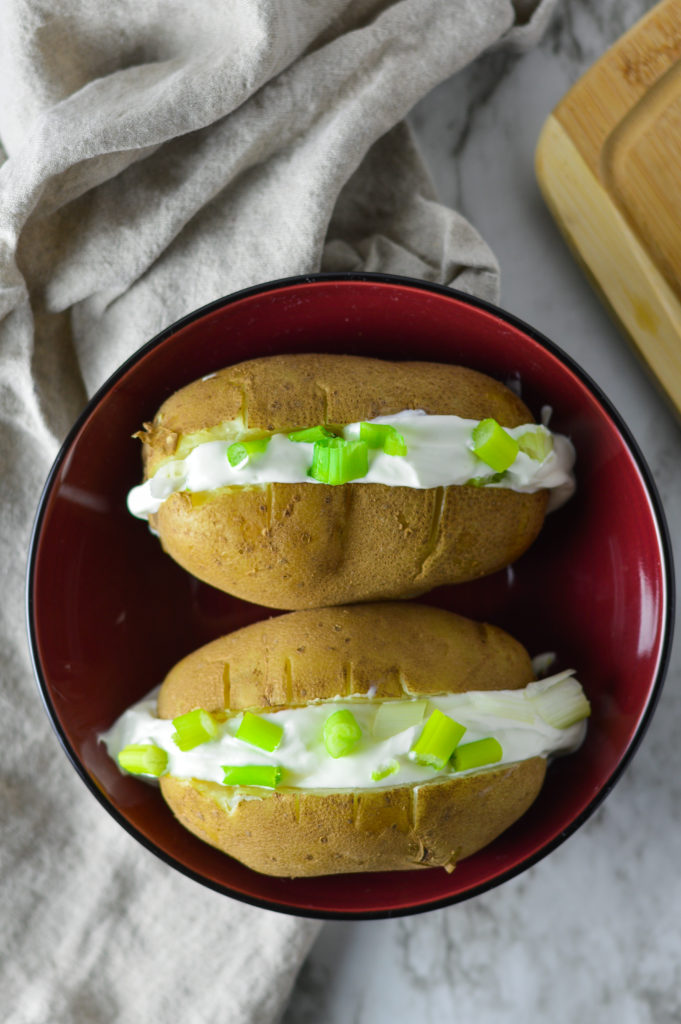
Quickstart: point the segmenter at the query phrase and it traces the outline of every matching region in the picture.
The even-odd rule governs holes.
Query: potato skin
[[[293,609],[416,596],[440,585],[461,582],[489,574],[515,561],[536,538],[545,517],[547,493],[523,494],[508,490],[467,487],[443,487],[425,490],[370,484],[274,484],[259,487],[223,488],[205,495],[171,494],[151,521],[166,552],[194,576],[237,597],[273,608]],[[192,383],[167,399],[142,437],[146,475],[151,476],[162,460],[172,455],[181,435],[206,429],[241,415],[252,431],[288,431],[320,423],[339,425],[408,409],[480,419],[490,416],[510,427],[534,421],[531,413],[514,393],[490,377],[462,367],[414,362],[394,363],[360,357],[304,354],[256,359],[227,368],[207,380]]]
[[[209,710],[273,709],[341,695],[370,693],[377,698],[438,694],[476,689],[521,688],[534,678],[530,657],[519,643],[499,628],[475,622],[440,609],[406,603],[382,603],[292,612],[256,623],[202,647],[179,663],[168,675],[159,694],[159,715],[168,719],[200,705]],[[278,790],[259,799],[245,800],[229,809],[236,790],[213,783],[162,777],[160,790],[179,821],[193,833],[257,871],[278,876],[297,877],[346,872],[397,870],[431,866],[451,867],[497,837],[528,809],[541,788],[547,763],[540,757],[458,778],[414,786],[387,787],[355,792]]]
[[[421,604],[383,603],[302,610],[259,621],[208,643],[181,660],[166,676],[158,697],[158,716],[170,719],[200,706],[209,711],[273,710],[341,696],[369,694],[381,699],[481,690],[522,688],[535,678],[531,660],[523,646],[497,626],[477,622],[451,612]]]
[[[442,867],[452,871],[456,863],[487,845],[518,819],[535,801],[545,777],[546,763],[541,757],[438,783],[361,792],[308,793],[276,792],[262,800],[243,801],[231,812],[226,805],[225,786],[163,776],[160,790],[180,822],[199,838],[234,857],[257,872],[282,877],[307,877],[332,874]]]

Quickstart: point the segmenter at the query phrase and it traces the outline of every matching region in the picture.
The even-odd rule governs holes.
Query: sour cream
[[[168,753],[167,773],[176,777],[223,783],[223,765],[271,765],[284,768],[283,787],[300,789],[351,790],[424,783],[456,774],[450,767],[440,772],[416,763],[408,754],[430,713],[435,707],[465,727],[462,744],[493,736],[501,745],[503,758],[489,767],[519,762],[534,757],[546,757],[572,752],[582,744],[586,728],[585,720],[563,729],[551,725],[534,710],[533,700],[559,681],[572,676],[569,671],[532,683],[520,690],[473,692],[427,697],[428,706],[423,721],[383,740],[371,735],[377,709],[382,702],[361,696],[320,701],[309,705],[264,713],[260,717],[283,726],[283,737],[277,749],[270,754],[235,737],[243,716],[241,712],[230,715],[220,727],[216,738],[182,753],[172,739],[174,728],[171,722],[156,715],[156,691],[124,712],[108,732],[100,737],[113,759],[127,744],[154,744]],[[324,722],[332,712],[349,709],[361,728],[362,737],[357,747],[347,756],[334,759],[327,753],[322,738]],[[383,780],[372,780],[372,774],[394,761],[398,769]]]
[[[548,508],[556,508],[569,498],[575,487],[573,472],[575,452],[570,440],[562,435],[552,433],[553,449],[542,461],[520,451],[501,481],[492,481],[495,472],[477,457],[471,449],[471,434],[478,421],[455,416],[431,415],[419,410],[407,410],[394,415],[378,417],[367,422],[394,426],[404,438],[408,451],[405,456],[389,455],[379,449],[369,450],[369,473],[352,482],[356,484],[379,484],[422,489],[465,484],[474,477],[489,480],[486,486],[508,488],[518,492],[533,493],[544,488],[552,491]],[[135,517],[144,518],[156,513],[165,499],[176,491],[199,492],[232,486],[261,486],[271,483],[318,483],[308,475],[313,455],[313,443],[290,441],[286,433],[272,435],[265,451],[234,468],[227,459],[227,451],[233,440],[211,440],[198,444],[184,459],[172,459],[161,465],[152,478],[131,490],[128,495],[128,509]],[[526,433],[547,430],[537,423],[504,429],[515,439]],[[360,425],[358,421],[343,427],[343,437],[349,440],[359,438]]]

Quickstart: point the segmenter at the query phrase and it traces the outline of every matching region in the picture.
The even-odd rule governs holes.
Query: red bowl
[[[555,345],[516,318],[472,297],[419,281],[376,275],[319,276],[268,283],[213,302],[168,328],[130,358],[97,393],[74,426],[53,466],[40,502],[32,538],[28,576],[28,626],[35,671],[46,710],[70,760],[93,794],[121,825],[167,863],[209,887],[252,904],[307,917],[366,918],[406,914],[454,903],[497,885],[545,856],[588,818],[620,776],[648,724],[663,682],[673,630],[673,582],[671,553],[662,509],[645,462],[622,420],[593,382]],[[178,824],[154,787],[120,773],[97,738],[125,708],[148,692],[181,657],[209,640],[276,612],[232,598],[192,578],[164,555],[156,539],[126,511],[125,494],[141,477],[139,443],[130,437],[178,387],[219,368],[257,355],[317,351],[460,363],[517,384],[535,416],[546,403],[553,408],[552,428],[571,437],[577,450],[577,493],[567,505],[550,516],[537,542],[511,569],[476,582],[432,591],[421,600],[504,626],[533,652],[556,651],[559,667],[574,666],[593,706],[587,739],[578,753],[551,764],[543,791],[528,813],[489,847],[461,863],[451,876],[439,869],[290,880],[261,876],[195,838]]]

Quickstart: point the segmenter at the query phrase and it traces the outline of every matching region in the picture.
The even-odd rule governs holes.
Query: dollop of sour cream
[[[282,784],[284,788],[350,790],[424,783],[455,774],[451,766],[441,771],[416,763],[409,753],[430,712],[436,708],[465,727],[462,744],[493,736],[502,746],[502,758],[489,767],[572,752],[581,745],[587,728],[584,719],[563,729],[552,726],[535,709],[535,699],[573,674],[569,670],[530,684],[521,690],[477,691],[428,697],[423,720],[386,738],[377,738],[372,734],[378,706],[385,702],[360,695],[317,702],[258,715],[283,727],[283,737],[277,749],[270,754],[235,737],[244,714],[232,713],[219,728],[217,737],[183,753],[173,741],[174,724],[156,715],[156,690],[127,710],[101,738],[113,760],[128,744],[154,744],[168,753],[167,773],[175,777],[222,783],[224,765],[281,765],[285,774]],[[358,746],[347,756],[334,758],[328,755],[322,739],[324,722],[332,712],[342,709],[351,710],[363,733]],[[398,768],[384,779],[374,779],[371,775],[391,763]],[[425,698],[412,698],[424,704]]]
[[[472,452],[472,432],[478,421],[455,416],[431,415],[421,410],[407,410],[391,416],[382,416],[366,422],[391,425],[403,436],[408,450],[405,456],[388,455],[380,449],[369,450],[369,473],[351,482],[358,484],[378,484],[422,489],[465,484],[473,478],[486,480],[485,486],[508,488],[518,492],[533,493],[542,489],[550,489],[549,509],[556,508],[570,497],[575,487],[573,471],[575,452],[569,438],[552,433],[553,447],[543,460],[539,460],[519,451],[513,464],[498,481],[493,480],[494,471]],[[233,441],[213,440],[198,444],[186,457],[165,461],[151,478],[128,492],[128,510],[136,517],[145,518],[156,513],[165,499],[175,491],[202,492],[230,486],[255,486],[273,483],[318,483],[308,475],[313,455],[313,443],[291,441],[285,433],[273,434],[264,452],[235,467],[227,459],[227,450]],[[529,432],[546,432],[546,426],[532,423],[505,430],[516,439]],[[349,441],[359,438],[360,425],[358,421],[343,427],[342,436]]]

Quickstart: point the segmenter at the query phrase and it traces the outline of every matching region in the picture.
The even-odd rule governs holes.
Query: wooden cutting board
[[[676,408],[681,415],[681,0],[662,0],[628,31],[569,91],[545,123],[536,150],[536,175],[547,204],[578,259]]]

